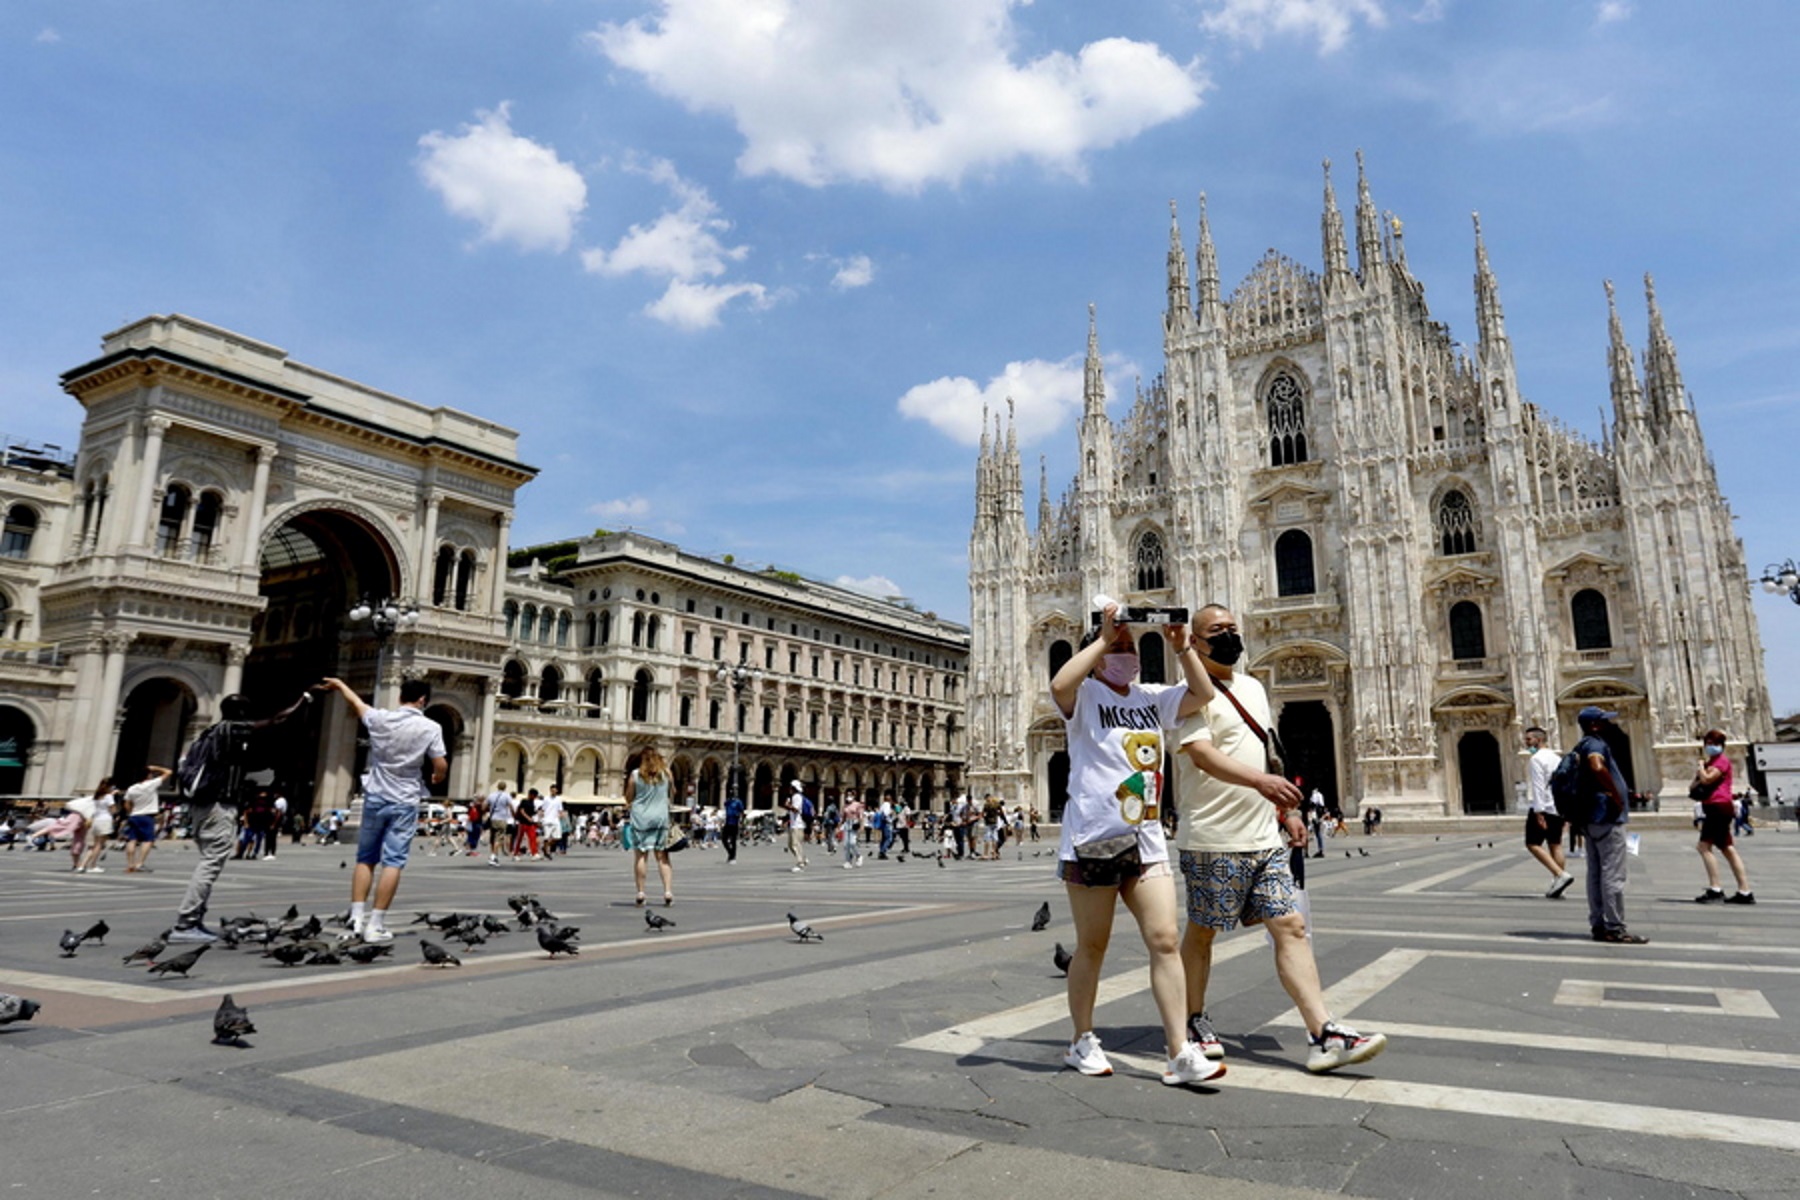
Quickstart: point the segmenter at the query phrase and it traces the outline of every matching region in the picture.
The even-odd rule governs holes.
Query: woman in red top
[[[1703,735],[1702,746],[1703,757],[1694,780],[1696,785],[1712,788],[1703,800],[1701,832],[1697,847],[1707,874],[1707,888],[1695,901],[1701,903],[1755,904],[1743,861],[1734,845],[1733,824],[1735,813],[1732,764],[1725,753],[1726,733],[1713,728]],[[1722,891],[1714,853],[1715,847],[1722,853],[1734,876],[1737,891],[1728,898]]]

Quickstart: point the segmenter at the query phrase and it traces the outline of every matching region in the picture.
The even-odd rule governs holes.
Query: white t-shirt
[[[1069,799],[1063,814],[1059,859],[1073,862],[1075,845],[1137,832],[1141,861],[1149,863],[1168,861],[1166,838],[1159,818],[1163,784],[1164,732],[1177,726],[1180,708],[1187,695],[1186,685],[1131,685],[1124,696],[1091,677],[1081,682],[1071,715],[1065,723],[1070,759]]]
[[[129,816],[157,815],[160,807],[160,791],[162,778],[151,778],[130,786],[123,794]]]
[[[490,820],[504,824],[511,824],[513,820],[513,798],[508,791],[497,791],[488,797],[488,816]]]
[[[804,830],[804,802],[803,793],[796,791],[792,791],[789,796],[786,805],[789,815],[789,829]]]
[[[1237,853],[1274,849],[1285,845],[1275,805],[1254,788],[1226,783],[1204,772],[1184,757],[1176,776],[1180,817],[1178,848],[1192,852]],[[1182,725],[1179,744],[1208,741],[1227,756],[1255,770],[1267,771],[1268,761],[1264,745],[1221,688],[1204,709]],[[1224,684],[1265,731],[1270,728],[1269,704],[1265,690],[1253,676],[1236,674]]]
[[[1535,751],[1528,760],[1528,801],[1529,811],[1554,815],[1556,810],[1549,784],[1550,778],[1563,757],[1546,746]]]
[[[442,727],[418,708],[404,705],[392,710],[370,708],[363,715],[363,723],[370,735],[370,747],[362,783],[364,794],[394,801],[417,803],[429,793],[421,768],[427,760],[447,757]]]
[[[547,795],[540,798],[539,805],[539,825],[560,831],[562,813],[564,805],[560,796],[552,795]]]

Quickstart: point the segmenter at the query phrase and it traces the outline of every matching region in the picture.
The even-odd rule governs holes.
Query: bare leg
[[[1109,941],[1118,891],[1112,888],[1093,888],[1072,884],[1066,884],[1075,932],[1075,948],[1067,973],[1067,990],[1070,1018],[1074,1027],[1072,1040],[1093,1029],[1093,1013],[1101,968]]]
[[[1703,841],[1698,843],[1697,850],[1702,860],[1707,878],[1707,889],[1712,890],[1719,890],[1719,876],[1712,844]]]
[[[1551,848],[1543,845],[1528,846],[1528,852],[1558,879],[1565,873],[1562,866],[1556,859],[1560,856],[1551,854]],[[1560,844],[1555,848],[1560,852]]]
[[[643,850],[635,850],[633,868],[636,893],[639,897],[643,897],[647,871],[647,862],[648,852]]]
[[[656,851],[657,864],[665,898],[672,897],[672,881],[673,877],[672,864],[667,851]]]
[[[1187,1010],[1192,1013],[1204,1012],[1212,957],[1212,948],[1217,931],[1190,921],[1185,929],[1180,948],[1180,955],[1185,977]]]
[[[1183,966],[1178,950],[1178,909],[1172,875],[1128,882],[1120,890],[1121,898],[1137,920],[1150,960],[1151,989],[1164,1027],[1167,1058],[1174,1059],[1186,1045]]]
[[[1747,871],[1735,846],[1724,847],[1722,853],[1731,869],[1735,880],[1737,890],[1741,893],[1747,893],[1751,891],[1748,880]]]
[[[1264,923],[1275,943],[1275,961],[1279,979],[1300,1013],[1310,1034],[1316,1038],[1330,1017],[1323,1000],[1322,988],[1310,942],[1305,935],[1304,916],[1297,912],[1267,919]]]
[[[401,880],[402,868],[392,867],[383,867],[375,886],[375,898],[373,908],[385,913],[391,908]]]
[[[370,892],[374,877],[374,867],[358,862],[353,869],[352,880],[351,903],[365,903]],[[375,906],[385,909],[384,904]]]

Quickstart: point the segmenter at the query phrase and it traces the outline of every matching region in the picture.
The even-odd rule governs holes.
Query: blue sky
[[[1270,246],[1317,266],[1321,158],[1335,159],[1341,198],[1364,149],[1377,204],[1405,220],[1408,256],[1439,318],[1472,339],[1470,211],[1480,209],[1527,397],[1592,436],[1607,402],[1604,278],[1618,282],[1628,334],[1643,348],[1642,274],[1650,270],[1753,568],[1800,552],[1789,514],[1800,425],[1800,256],[1794,219],[1800,6],[1776,0],[1703,5],[1667,0],[1153,0],[1104,6],[1067,0],[502,0],[374,5],[11,1],[0,9],[0,101],[13,116],[0,138],[0,432],[73,445],[80,409],[56,391],[57,373],[93,356],[101,333],[147,313],[180,311],[280,345],[300,360],[401,394],[510,422],[541,477],[522,493],[514,538],[522,543],[629,524],[698,550],[901,591],[923,607],[964,620],[974,438],[982,402],[1017,398],[1028,458],[1047,455],[1054,490],[1070,476],[1087,304],[1096,303],[1117,413],[1135,375],[1158,370],[1168,201],[1177,200],[1190,247],[1198,192],[1206,191],[1227,291]],[[1776,707],[1800,710],[1800,607],[1758,596]]]

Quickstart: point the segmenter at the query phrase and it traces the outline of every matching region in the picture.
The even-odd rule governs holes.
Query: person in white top
[[[543,861],[551,861],[553,853],[567,848],[562,845],[562,822],[564,811],[564,802],[560,794],[560,788],[552,784],[547,795],[539,799],[539,823],[542,831]]]
[[[794,856],[795,864],[790,870],[794,872],[801,872],[809,865],[805,853],[805,823],[804,818],[805,798],[802,784],[798,779],[791,782],[791,791],[784,805],[788,814],[788,852]]]
[[[502,847],[511,848],[514,804],[508,783],[501,781],[496,784],[496,789],[488,798],[488,822],[490,851],[489,864],[499,866],[499,851]]]
[[[1104,601],[1098,630],[1091,630],[1079,650],[1054,674],[1051,695],[1065,720],[1070,762],[1069,787],[1058,857],[1075,927],[1075,951],[1067,972],[1068,1007],[1075,1035],[1063,1062],[1086,1075],[1107,1075],[1113,1072],[1092,1025],[1098,983],[1118,901],[1122,900],[1137,922],[1150,957],[1150,985],[1163,1023],[1168,1061],[1162,1080],[1172,1086],[1215,1078],[1224,1071],[1187,1042],[1183,1029],[1181,964],[1177,952],[1178,911],[1161,817],[1165,732],[1198,710],[1214,694],[1182,625],[1163,625],[1162,635],[1181,664],[1186,683],[1169,686],[1138,683],[1139,659],[1130,626],[1116,624],[1117,604]]]
[[[1305,1023],[1310,1038],[1309,1071],[1326,1071],[1372,1058],[1386,1047],[1385,1035],[1362,1035],[1331,1018],[1325,1003],[1290,860],[1290,846],[1305,847],[1306,833],[1297,810],[1303,799],[1299,788],[1276,770],[1273,727],[1267,696],[1258,680],[1233,670],[1244,649],[1235,616],[1221,605],[1207,605],[1194,616],[1194,637],[1216,693],[1180,730],[1180,748],[1195,769],[1178,775],[1180,856],[1190,917],[1179,955],[1185,972],[1189,1035],[1208,1060],[1221,1061],[1225,1054],[1205,1008],[1215,934],[1242,924],[1263,924],[1274,944],[1277,975]]]
[[[94,797],[95,813],[89,829],[89,840],[77,873],[104,873],[104,868],[98,865],[108,847],[115,828],[114,815],[120,793],[108,782],[97,790]],[[156,779],[159,785],[161,777],[157,775]]]
[[[1559,900],[1575,879],[1567,870],[1562,842],[1565,823],[1556,810],[1550,787],[1550,778],[1560,761],[1561,755],[1549,747],[1547,731],[1535,724],[1524,732],[1524,741],[1530,753],[1527,765],[1528,779],[1528,810],[1525,820],[1524,840],[1529,853],[1551,873],[1553,880],[1545,895],[1549,898]]]

